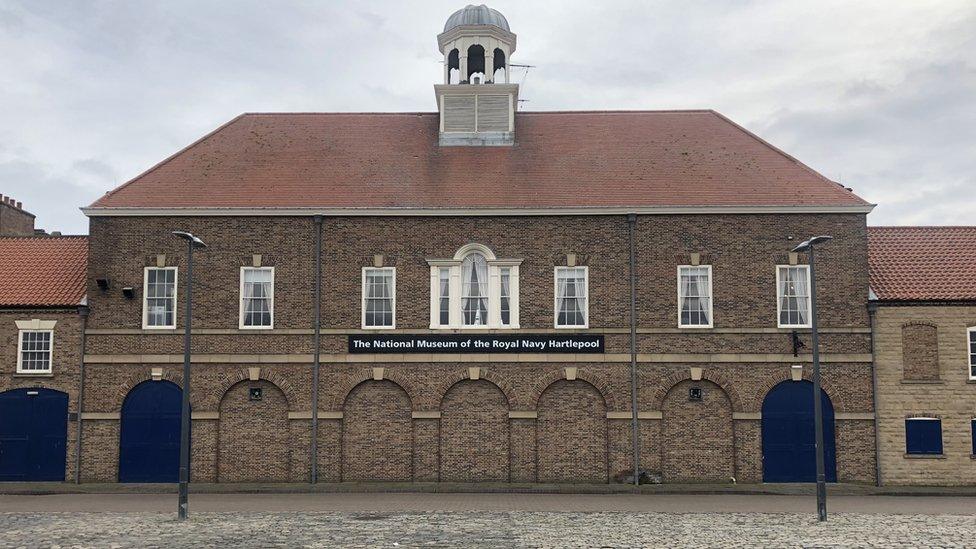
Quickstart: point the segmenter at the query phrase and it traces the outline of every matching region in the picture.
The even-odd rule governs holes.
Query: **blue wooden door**
[[[0,394],[0,481],[63,481],[65,476],[68,394],[54,390],[38,388],[10,390]]]
[[[813,384],[808,381],[785,381],[774,387],[767,395],[763,403],[762,416],[763,482],[816,482],[816,465]],[[821,398],[824,428],[825,474],[827,482],[836,482],[836,466],[833,407],[828,396],[821,390]]]
[[[121,418],[119,472],[119,482],[137,482],[154,483],[177,482],[179,469],[180,430],[182,391],[176,384],[166,381],[146,381],[132,389],[123,403]]]

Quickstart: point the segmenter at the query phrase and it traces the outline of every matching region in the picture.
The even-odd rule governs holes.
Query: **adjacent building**
[[[870,227],[869,232],[871,306],[874,327],[880,479],[881,484],[954,485],[976,485],[976,227]]]
[[[87,311],[85,297],[88,241],[86,237],[0,237],[0,481],[55,481],[73,477],[76,470],[77,440],[77,417],[84,324]]]

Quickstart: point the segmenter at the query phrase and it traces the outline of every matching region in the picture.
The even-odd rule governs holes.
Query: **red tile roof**
[[[713,111],[520,112],[516,117],[516,145],[511,147],[442,147],[438,145],[438,113],[344,113],[243,114],[95,202],[92,208],[467,208],[555,208],[705,206],[869,206],[865,201]]]
[[[65,236],[61,237],[0,237],[0,306],[74,306],[80,304],[86,293],[85,284],[88,250],[88,238],[83,236]]]
[[[941,301],[948,300],[976,300],[976,227],[868,227],[870,285],[879,300]]]

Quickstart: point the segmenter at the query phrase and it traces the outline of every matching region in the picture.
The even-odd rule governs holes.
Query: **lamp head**
[[[812,247],[812,246],[827,242],[832,239],[832,236],[824,235],[813,237],[799,244],[790,251],[795,252],[802,252],[806,251]]]
[[[200,239],[191,233],[183,231],[173,231],[172,234],[178,237],[186,240],[192,243],[195,247],[199,247],[204,248],[208,246]]]

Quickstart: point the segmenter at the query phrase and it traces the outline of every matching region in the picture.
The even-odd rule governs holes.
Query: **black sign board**
[[[578,334],[453,334],[365,334],[349,336],[349,353],[475,353],[604,353],[604,335]]]

